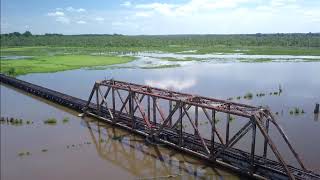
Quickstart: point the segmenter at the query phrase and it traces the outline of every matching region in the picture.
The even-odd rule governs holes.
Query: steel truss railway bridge
[[[178,92],[131,83],[113,80],[108,80],[96,81],[94,84],[88,100],[84,100],[39,86],[1,74],[0,77],[1,82],[40,97],[80,112],[84,115],[92,116],[145,137],[148,142],[156,144],[159,143],[164,144],[169,148],[173,148],[192,155],[204,160],[213,165],[220,166],[249,177],[259,179],[320,179],[320,175],[306,169],[306,167],[272,113],[268,108],[258,107],[212,98]],[[274,137],[272,138],[270,132],[271,130],[276,131],[277,139],[282,139],[288,150],[297,162],[298,167],[294,167],[287,162],[276,143]],[[246,122],[239,129],[231,131],[231,116]],[[218,126],[217,122],[222,120],[218,119],[218,115],[225,114],[225,127]],[[251,148],[247,151],[235,147],[244,138],[246,138],[245,144],[240,145]],[[261,155],[257,152],[258,144],[257,140],[262,141],[262,151]],[[200,123],[206,123],[206,128],[200,128]],[[190,125],[188,131],[185,127],[186,123]]]

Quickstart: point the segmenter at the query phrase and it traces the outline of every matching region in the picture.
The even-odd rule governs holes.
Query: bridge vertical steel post
[[[85,112],[85,111],[88,107],[93,97],[95,91],[96,85],[96,83],[95,83],[92,89],[88,99],[85,106],[84,107],[83,111]]]
[[[115,116],[116,114],[116,110],[115,95],[115,89],[116,88],[112,87],[112,105],[113,111],[112,111]],[[115,81],[113,80],[112,79],[112,84],[115,85]]]
[[[99,90],[99,86],[97,83],[96,87],[97,85],[96,90],[96,103],[97,107],[98,115],[100,115],[100,106],[99,99],[99,95],[98,88]]]
[[[266,138],[264,141],[264,147],[263,156],[266,160],[267,156],[268,143]],[[268,135],[269,131],[269,121],[270,121],[267,117],[266,122],[266,132]]]
[[[194,135],[198,135],[197,134],[196,128],[197,130],[198,128],[198,106],[195,106],[195,125],[196,129],[194,130]]]
[[[131,119],[133,115],[133,110],[132,105],[133,99],[131,97],[131,91],[128,91],[128,95],[129,107],[129,115]],[[125,105],[126,104],[122,105],[125,106]]]
[[[256,124],[254,119],[253,119],[254,117],[254,116],[250,118],[250,120],[252,123],[252,137],[251,152],[251,172],[249,173],[253,174],[255,170],[255,164],[254,166],[255,160],[255,154],[256,138]]]
[[[213,158],[214,157],[215,145],[214,146],[215,140],[215,131],[216,131],[215,127],[216,129],[215,124],[216,124],[215,113],[216,113],[215,110],[212,110],[211,121],[212,122],[211,125],[211,158]]]
[[[136,121],[134,113],[135,115],[135,101],[136,93],[134,92],[133,91],[131,96],[132,100],[132,104],[133,114],[132,112],[133,116],[132,121],[132,125],[133,129],[137,128],[135,127],[136,123],[135,125]],[[136,102],[137,105],[139,102]]]
[[[227,113],[227,117],[226,132],[226,145],[229,141],[229,134],[230,124],[230,120],[231,118],[230,113]],[[230,104],[228,104],[228,109],[230,112]]]
[[[172,110],[172,105],[173,107],[172,103],[171,99],[170,101],[169,99],[169,114],[170,114]],[[169,124],[170,127],[172,127],[172,117],[170,117]],[[172,92],[171,91],[170,96],[172,96]]]
[[[150,110],[151,106],[150,108],[151,105],[150,100],[150,95],[148,95],[147,98],[147,110],[148,118],[150,121],[151,116],[150,112],[151,114]]]
[[[129,109],[131,121],[131,125],[132,129],[134,129],[134,125],[135,121],[134,116],[134,94],[131,90],[130,88],[129,95]]]
[[[156,111],[157,113],[156,108],[156,97],[153,97],[153,121],[155,125],[157,123],[156,116]]]
[[[183,113],[183,109],[184,103],[183,104],[180,100],[179,105],[180,105],[179,110],[179,125],[180,123],[179,130],[179,145],[181,148],[182,144],[182,137],[183,133],[182,135],[183,131],[182,126]]]

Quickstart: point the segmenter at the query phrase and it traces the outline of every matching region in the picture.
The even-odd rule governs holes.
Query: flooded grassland
[[[87,99],[93,84],[96,80],[113,78],[119,80],[131,82],[223,99],[259,106],[268,106],[276,115],[278,121],[285,131],[292,142],[295,148],[310,169],[320,172],[320,160],[318,156],[320,146],[318,142],[320,123],[320,119],[313,114],[314,104],[320,102],[320,70],[319,56],[267,55],[249,55],[240,53],[226,54],[194,54],[189,52],[179,53],[127,53],[113,56],[119,58],[130,56],[130,60],[121,64],[97,64],[90,68],[84,66],[65,71],[50,73],[32,73],[17,76],[17,78],[33,83],[83,99]],[[193,158],[161,146],[148,146],[142,138],[90,118],[77,118],[77,113],[1,84],[1,116],[5,119],[1,124],[1,179],[78,179],[147,179],[152,177],[182,179],[239,179],[240,177],[222,169],[213,167]],[[285,154],[287,150],[280,141],[275,140],[289,163],[296,165],[291,156]],[[242,123],[236,117],[230,124],[238,128]],[[205,132],[208,125],[200,120],[200,129]],[[90,58],[106,56],[101,54],[87,54]],[[221,120],[217,125],[223,127],[225,121]],[[15,61],[24,61],[15,57]],[[7,57],[6,61],[14,61]]]

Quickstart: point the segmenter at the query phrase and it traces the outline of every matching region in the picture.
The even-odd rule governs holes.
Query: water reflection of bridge
[[[135,176],[142,179],[167,178],[172,177],[176,179],[231,179],[239,179],[236,176],[222,170],[207,166],[205,163],[179,153],[174,150],[171,151],[158,145],[147,145],[144,139],[117,128],[102,123],[85,120],[85,122],[89,130],[90,135],[95,146],[98,154],[102,158],[121,168]]]

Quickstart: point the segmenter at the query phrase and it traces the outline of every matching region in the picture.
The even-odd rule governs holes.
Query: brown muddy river
[[[17,179],[149,179],[154,177],[165,178],[172,175],[174,179],[239,179],[240,177],[218,167],[213,167],[191,157],[163,147],[146,145],[142,138],[106,124],[99,123],[93,119],[87,118],[78,118],[77,113],[3,85],[1,85],[1,116],[23,119],[23,125],[13,125],[6,123],[1,123],[1,179],[8,180]],[[119,68],[100,70],[76,70],[53,73],[23,75],[18,78],[83,99],[87,99],[95,80],[110,78],[144,84],[196,94],[224,99],[230,98],[234,101],[261,106],[269,106],[277,116],[279,122],[293,143],[294,147],[304,161],[308,168],[320,173],[320,145],[319,141],[320,133],[320,118],[313,114],[315,103],[320,102],[320,63],[314,62],[279,62],[257,63],[221,63],[199,62],[180,67],[161,69]],[[274,136],[277,144],[289,163],[296,165],[291,156],[286,154],[287,149]],[[43,121],[54,117],[57,121],[55,125],[44,124]],[[304,113],[294,114],[289,113],[295,108],[303,109]],[[249,92],[253,94],[252,99],[242,97]],[[231,124],[237,127],[238,121],[234,120]],[[279,89],[283,91],[279,94],[275,94]],[[255,96],[263,92],[265,96]],[[27,120],[34,123],[25,124]],[[68,118],[68,123],[62,120]]]

